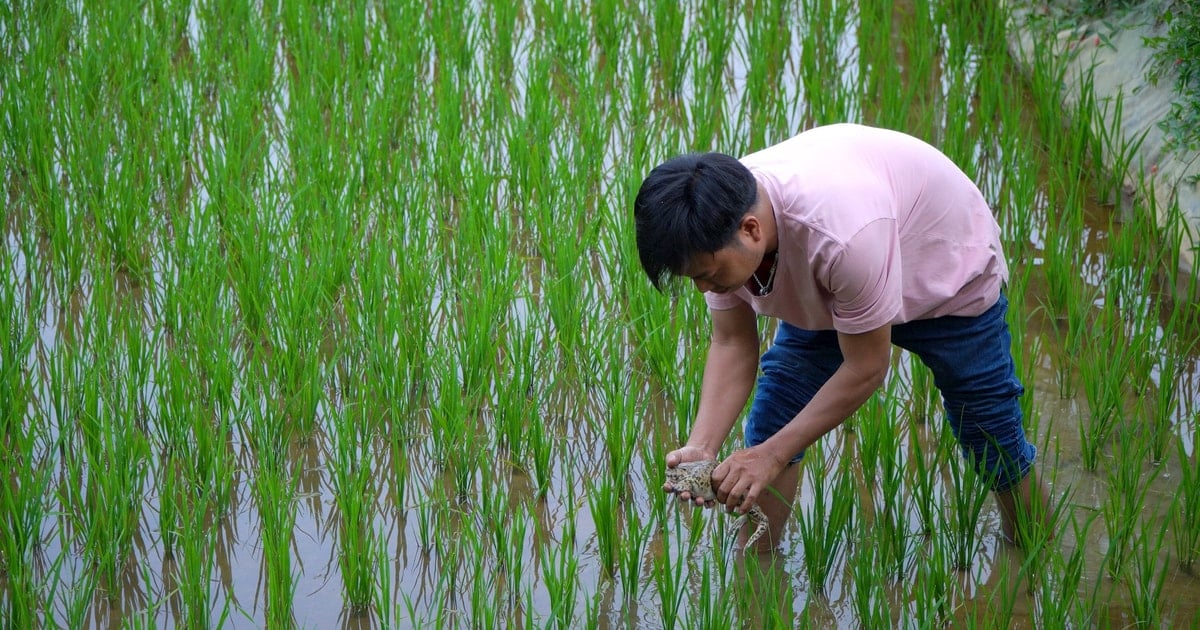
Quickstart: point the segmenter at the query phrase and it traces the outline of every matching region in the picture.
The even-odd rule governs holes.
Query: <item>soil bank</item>
[[[1180,285],[1195,275],[1200,232],[1200,154],[1169,149],[1167,135],[1157,124],[1168,115],[1177,96],[1174,87],[1174,76],[1167,72],[1156,84],[1150,81],[1154,50],[1146,45],[1145,38],[1165,35],[1166,27],[1159,19],[1163,6],[1162,0],[1146,2],[1139,7],[1101,18],[1080,21],[1074,26],[1053,32],[1046,31],[1045,4],[1000,0],[1011,6],[1013,23],[1009,31],[1009,52],[1026,74],[1034,57],[1035,43],[1049,44],[1053,53],[1067,63],[1067,69],[1060,95],[1072,108],[1078,103],[1090,72],[1090,88],[1103,113],[1102,120],[1096,120],[1093,131],[1118,129],[1122,138],[1117,147],[1142,139],[1125,176],[1125,193],[1139,197],[1144,202],[1132,205],[1133,210],[1157,212],[1156,222],[1162,226],[1175,203],[1190,233],[1181,235]],[[1105,155],[1105,168],[1112,170],[1119,157],[1114,151]],[[1122,100],[1118,122],[1115,101],[1119,94]],[[1187,286],[1176,286],[1178,295]]]

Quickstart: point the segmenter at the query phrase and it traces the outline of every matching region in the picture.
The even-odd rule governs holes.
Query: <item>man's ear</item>
[[[763,227],[761,222],[753,213],[748,213],[742,217],[739,230],[754,242],[760,241],[763,237]]]

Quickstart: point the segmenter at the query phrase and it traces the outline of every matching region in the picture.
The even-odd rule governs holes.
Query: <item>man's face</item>
[[[732,244],[711,254],[699,254],[693,257],[684,272],[694,283],[697,289],[702,292],[729,293],[743,286],[748,281],[762,260],[762,254],[756,252],[741,241],[740,234]]]

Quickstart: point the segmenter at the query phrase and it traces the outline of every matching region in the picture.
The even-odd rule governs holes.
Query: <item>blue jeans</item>
[[[990,476],[993,490],[1006,491],[1021,481],[1031,468],[1037,450],[1025,437],[1019,400],[1024,390],[1016,374],[1010,347],[1011,339],[1005,319],[1007,300],[1002,294],[998,302],[978,317],[949,316],[892,326],[892,342],[918,356],[930,369],[942,397],[949,425],[965,456],[973,457],[980,473]],[[758,445],[780,430],[807,404],[843,361],[835,331],[807,331],[781,321],[773,344],[762,357],[757,392],[745,424],[744,435],[746,446]],[[803,450],[791,460],[798,463],[803,457]]]

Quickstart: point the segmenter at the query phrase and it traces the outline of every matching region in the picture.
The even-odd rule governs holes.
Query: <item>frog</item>
[[[673,468],[668,468],[666,472],[666,483],[671,486],[670,492],[676,494],[687,492],[694,499],[698,497],[706,502],[716,502],[717,498],[712,485],[712,473],[718,464],[716,460],[699,460],[680,464]],[[755,527],[743,548],[749,548],[768,530],[768,519],[760,507],[756,504],[739,520],[737,525],[739,529],[747,521]]]

